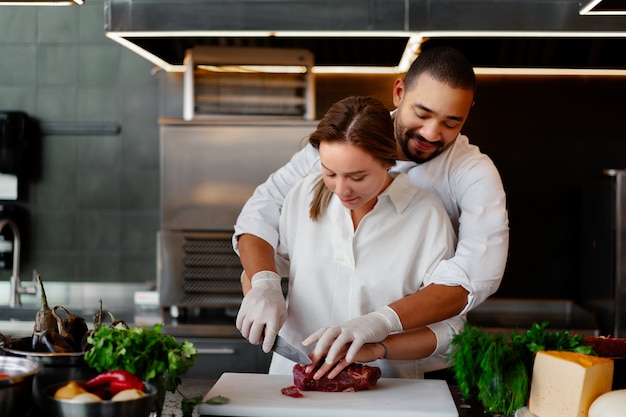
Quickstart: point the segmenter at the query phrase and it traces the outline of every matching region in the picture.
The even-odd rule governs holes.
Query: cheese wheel
[[[601,394],[611,391],[614,367],[612,359],[598,357],[569,351],[540,351],[535,356],[529,401],[529,412],[538,417],[587,417],[591,405]]]
[[[605,393],[596,399],[591,405],[589,409],[588,417],[623,417],[626,409],[626,388]]]

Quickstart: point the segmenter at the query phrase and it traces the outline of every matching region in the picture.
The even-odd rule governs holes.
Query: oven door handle
[[[224,347],[226,348],[196,348],[196,350],[197,354],[218,355],[231,355],[236,353],[236,350],[233,348],[228,348]]]

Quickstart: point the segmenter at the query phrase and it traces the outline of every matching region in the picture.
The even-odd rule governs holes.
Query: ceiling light
[[[442,38],[508,38],[602,38],[606,37],[621,38],[626,37],[626,32],[574,31],[431,31],[417,32],[390,31],[386,32],[376,32],[376,36],[406,38],[407,42],[403,55],[396,66],[314,66],[310,72],[317,74],[329,74],[333,73],[344,74],[402,74],[406,72],[415,58],[419,55],[422,44],[429,39]],[[168,63],[153,53],[132,42],[132,38],[173,36],[188,37],[235,37],[258,36],[291,37],[357,37],[372,36],[372,32],[301,31],[279,31],[275,32],[257,31],[193,31],[143,32],[139,31],[119,32],[106,32],[106,36],[129,49],[168,72],[185,72],[185,66]],[[605,69],[559,68],[486,68],[475,67],[476,73],[495,74],[557,75],[601,75],[626,76],[626,70]]]
[[[622,0],[582,0],[580,4],[579,15],[626,15],[626,7]]]
[[[51,0],[47,1],[39,0],[27,0],[15,1],[17,0],[8,1],[0,0],[0,6],[61,6],[80,5],[84,4],[84,0]]]

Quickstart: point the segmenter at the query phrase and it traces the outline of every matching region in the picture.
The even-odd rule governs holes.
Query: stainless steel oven
[[[244,203],[252,194],[255,188],[303,146],[309,134],[315,129],[317,123],[301,120],[235,118],[189,122],[178,120],[162,120],[160,128],[161,176],[161,222],[157,240],[157,284],[161,307],[182,307],[233,308],[238,307],[242,298],[240,283],[241,268],[238,257],[232,249],[231,239],[237,217]]]

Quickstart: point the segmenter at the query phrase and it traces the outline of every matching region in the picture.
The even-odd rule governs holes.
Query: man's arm
[[[264,271],[268,271],[277,272],[275,263],[274,248],[264,240],[252,234],[244,234],[239,237],[238,246],[242,265],[244,269],[244,273],[241,280],[244,295],[247,294],[251,286],[251,282],[250,277],[254,276],[257,272]]]
[[[431,284],[414,293],[388,305],[398,314],[404,330],[412,329],[445,320],[458,314],[466,307],[469,292],[461,286]]]

